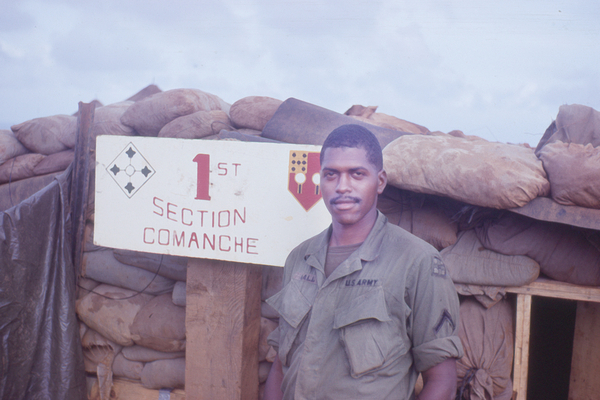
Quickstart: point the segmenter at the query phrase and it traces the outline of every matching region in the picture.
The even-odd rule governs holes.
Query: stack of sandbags
[[[98,349],[88,352],[84,341],[84,355],[86,359],[86,371],[97,375],[100,395],[112,386],[112,375],[139,381],[144,386],[152,389],[169,388],[183,388],[185,381],[185,284],[187,269],[187,258],[104,248],[93,244],[93,223],[88,221],[82,263],[82,277],[79,282],[79,298],[77,302],[77,314],[88,332],[93,331],[96,339],[101,338],[117,345],[109,358],[103,356],[99,362]],[[183,285],[183,296],[174,289]]]
[[[202,127],[207,124],[209,129],[213,121],[223,121],[227,124],[230,106],[217,96],[197,89],[174,89],[157,93],[136,102],[124,112],[120,119],[123,124],[134,130],[141,136],[159,136],[162,129],[178,118],[185,117],[186,121],[171,127],[167,127],[162,136],[177,135],[177,131],[183,127],[192,131],[197,127]],[[198,112],[204,112],[192,118],[186,117]],[[182,137],[189,137],[192,133],[188,132]],[[209,113],[212,111],[223,111],[220,113]]]
[[[559,110],[556,120],[549,126],[536,149],[536,153],[542,161],[550,182],[552,198],[559,204],[570,205],[599,209],[600,205],[600,113],[590,107],[579,105],[562,105]]]
[[[12,126],[10,131],[0,130],[0,210],[4,210],[13,206],[44,187],[59,173],[65,170],[72,163],[74,156],[74,148],[77,137],[77,115],[62,114],[37,118]],[[96,107],[92,129],[93,138],[99,135],[134,135],[135,131],[120,122],[122,114],[135,102],[129,101],[103,106],[99,101],[93,101]]]
[[[506,255],[515,256],[526,256],[536,261],[539,265],[542,273],[555,280],[581,285],[600,286],[600,232],[578,228],[567,225],[536,220],[531,218],[512,213],[502,213],[496,218],[485,220],[475,228],[475,233],[484,248]]]
[[[69,165],[73,158],[73,148],[75,144],[77,128],[77,118],[69,115],[57,115],[46,117],[38,118],[15,125],[11,127],[14,137],[22,145],[17,152],[13,146],[13,157],[5,160],[0,166],[0,184],[5,184],[41,175],[64,170]],[[3,135],[6,140],[9,135]]]
[[[113,375],[141,381],[144,386],[152,389],[184,387],[185,371],[185,308],[174,305],[170,300],[171,293],[155,296],[105,284],[101,284],[87,291],[77,302],[77,313],[82,322],[82,342],[86,367],[86,372],[97,374],[101,392],[110,388]],[[90,340],[90,334],[95,339]]]
[[[453,208],[443,204],[433,197],[396,188],[388,184],[382,194],[378,196],[377,207],[388,219],[390,223],[397,225],[434,246],[437,250],[441,250],[455,243],[457,239],[457,224],[451,219]]]

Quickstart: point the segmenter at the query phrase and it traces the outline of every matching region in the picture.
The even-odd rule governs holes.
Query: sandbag
[[[53,182],[58,173],[53,173],[48,175],[36,176],[23,179],[15,182],[7,183],[0,185],[0,211],[6,210],[18,204]]]
[[[152,136],[156,137],[162,128],[168,123],[179,117],[199,111],[222,110],[228,113],[230,106],[217,96],[195,89],[175,89],[157,93],[136,102],[125,111],[121,118],[123,124],[132,128],[141,136]]]
[[[226,112],[221,110],[215,110],[207,111],[201,110],[188,115],[179,117],[166,124],[158,133],[158,137],[165,137],[191,139],[199,139],[210,135],[217,134],[223,129],[231,129],[231,124],[229,118]]]
[[[74,150],[66,150],[60,152],[51,154],[42,159],[33,169],[34,175],[43,175],[55,172],[65,171],[74,159]]]
[[[423,197],[406,191],[401,191],[390,186],[386,188],[382,194],[378,196],[377,204],[377,208],[387,217],[389,222],[402,228],[429,243],[437,249],[440,250],[455,243],[457,239],[457,224],[451,220],[449,216],[435,203],[430,201]]]
[[[205,137],[204,139],[219,140],[232,140],[250,142],[258,142],[277,143],[281,142],[277,140],[270,139],[260,136],[260,132],[248,129],[242,129],[234,131],[229,131],[224,129],[219,132],[219,135],[213,135]]]
[[[130,329],[135,317],[138,312],[153,296],[144,293],[140,294],[133,291],[105,284],[101,284],[85,296],[76,302],[76,308],[77,314],[83,322],[106,338],[123,346],[130,346],[134,344],[131,335]]]
[[[259,383],[261,383],[266,382],[272,366],[272,362],[265,361],[261,361],[259,364],[258,371],[258,377]],[[258,397],[261,398],[263,397]]]
[[[27,153],[9,160],[0,166],[0,184],[2,183],[13,182],[35,176],[34,169],[46,156],[42,154],[34,153]]]
[[[110,135],[131,136],[135,134],[135,132],[131,127],[124,125],[121,121],[122,114],[135,102],[131,101],[125,101],[96,108],[95,110],[91,133],[93,138],[94,138],[100,135]]]
[[[260,328],[259,342],[258,349],[258,362],[265,361],[268,353],[271,347],[267,342],[268,335],[278,327],[278,323],[263,317],[261,317]]]
[[[440,254],[453,281],[461,283],[481,285],[509,286],[521,286],[531,283],[539,276],[540,270],[539,264],[529,257],[520,255],[506,255],[485,249],[479,240],[474,230],[468,230],[460,233],[455,244],[442,250]]]
[[[257,137],[261,135],[262,133],[263,132],[258,130],[246,128],[239,128],[241,129],[236,129],[235,132],[241,133],[241,134],[253,136]]]
[[[159,360],[151,362],[145,364],[141,377],[141,381],[143,386],[150,389],[173,388],[184,388],[185,384],[185,358],[176,358],[178,359],[164,360]]]
[[[406,135],[395,140],[383,149],[384,167],[388,177],[388,183],[396,187],[417,192],[445,196],[471,204],[491,208],[503,209],[523,206],[536,197],[548,195],[550,186],[541,162],[537,158],[531,149],[522,146],[499,143],[493,143],[482,140],[467,140],[448,135],[440,136]]]
[[[130,360],[126,359],[122,353],[120,353],[115,356],[112,366],[113,375],[135,380],[140,380],[142,371],[144,367],[144,363]]]
[[[18,156],[29,152],[29,150],[17,139],[12,131],[8,130],[0,129],[0,165],[8,160]]]
[[[600,113],[592,108],[587,106],[576,104],[560,106],[556,120],[551,123],[540,140],[535,150],[535,154],[539,156],[540,152],[545,145],[558,141],[565,143],[574,143],[584,145],[590,144],[594,147],[600,147]]]
[[[185,307],[186,305],[186,282],[178,281],[177,281],[174,286],[172,296],[172,300],[174,304],[180,306]]]
[[[101,399],[109,399],[112,387],[113,377],[112,365],[116,356],[120,351],[122,346],[115,343],[105,338],[97,332],[89,328],[82,338],[82,343],[84,358],[84,367],[86,372],[95,373],[98,378],[98,388]]]
[[[263,137],[289,143],[321,145],[327,136],[337,127],[348,124],[357,124],[366,128],[376,136],[382,148],[395,139],[407,133],[380,127],[357,120],[349,116],[340,114],[330,110],[292,98],[289,98],[282,103],[261,132]]]
[[[10,127],[16,138],[28,149],[32,152],[48,155],[75,147],[77,128],[77,117],[66,115],[55,115],[46,117],[36,118]]]
[[[361,105],[354,105],[344,113],[358,120],[385,128],[390,129],[417,134],[428,134],[429,130],[425,127],[399,118],[382,113],[376,113],[377,106],[373,106],[365,107]]]
[[[84,360],[86,372],[97,373],[98,364],[104,363],[107,368],[110,368],[115,357],[121,350],[122,346],[107,339],[94,330],[82,323],[81,325],[86,328],[85,333],[81,336],[81,340],[84,357]]]
[[[164,255],[120,249],[114,249],[114,257],[121,263],[141,268],[154,273],[158,272],[159,275],[171,279],[185,282],[187,273],[187,258],[178,256],[168,255]]]
[[[565,143],[557,141],[544,146],[541,150],[539,156],[548,175],[551,189],[551,196],[557,203],[565,205],[574,205],[589,208],[600,209],[600,147],[594,147],[590,144],[585,145],[573,143]]]
[[[476,285],[459,283],[455,283],[454,285],[459,295],[466,296],[471,296],[487,309],[491,307],[506,297],[506,291],[504,287],[494,286]]]
[[[175,281],[156,274],[147,270],[122,263],[115,259],[112,248],[89,252],[84,252],[82,260],[82,275],[87,278],[93,279],[100,282],[128,289],[153,295],[158,295],[172,291]]]
[[[122,353],[125,358],[132,361],[145,362],[149,362],[164,359],[169,359],[185,357],[185,351],[171,352],[163,352],[148,348],[143,346],[137,345],[125,347],[122,349]]]
[[[94,281],[94,280],[82,277],[79,277],[77,281],[77,292],[76,299],[80,299],[82,298],[92,291],[98,286],[100,285],[100,282]]]
[[[464,356],[457,361],[457,382],[458,392],[457,399],[480,400],[509,400],[513,397],[511,376],[514,350],[513,311],[508,300],[501,301],[489,309],[485,309],[478,302],[471,298],[467,298],[460,304],[460,317],[459,334],[464,350]]]
[[[181,351],[185,349],[185,308],[173,304],[170,292],[156,297],[147,303],[137,314],[131,326],[132,339],[136,344],[160,351],[167,352]]]
[[[267,123],[272,117],[283,102],[280,100],[264,96],[249,96],[238,100],[232,104],[230,111],[230,118],[236,128],[247,128],[262,131]]]
[[[151,84],[146,87],[127,99],[125,100],[127,101],[131,101],[136,102],[151,96],[151,95],[162,92],[162,90],[157,86],[153,84]]]
[[[582,285],[600,286],[600,232],[581,229],[562,224],[536,220],[513,213],[508,212],[498,218],[486,220],[474,230],[485,248],[507,255],[525,255],[535,260],[539,265],[542,273],[555,280]]]

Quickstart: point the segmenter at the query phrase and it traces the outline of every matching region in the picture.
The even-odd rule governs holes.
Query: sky
[[[192,88],[215,94],[230,104],[246,96],[268,96],[283,100],[292,97],[341,113],[355,104],[378,107],[378,111],[422,125],[433,131],[460,130],[495,142],[536,144],[563,104],[583,104],[600,111],[600,2],[593,0],[511,0],[497,1],[383,0],[294,0],[161,0],[0,0],[0,130],[33,118],[77,112],[78,103],[98,100],[106,105],[126,99],[152,83],[161,89]]]

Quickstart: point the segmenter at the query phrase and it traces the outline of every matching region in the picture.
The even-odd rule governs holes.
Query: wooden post
[[[201,399],[256,400],[258,396],[258,341],[260,330],[260,302],[262,278],[261,266],[205,259],[191,259],[188,263],[186,290],[186,364],[185,391],[187,399]]]
[[[513,390],[517,392],[517,400],[525,400],[527,396],[528,361],[529,355],[530,328],[532,296],[525,294],[517,294],[517,301],[516,325],[515,342],[515,351],[513,375]]]
[[[93,123],[95,111],[95,105],[92,103],[87,103],[79,102],[79,107],[77,123],[77,133],[74,158],[72,165],[70,204],[71,209],[72,227],[72,239],[71,237],[73,260],[73,264],[79,276],[81,272],[81,262],[83,255],[83,246],[90,181],[90,170],[93,171],[92,156],[95,146],[91,131]]]
[[[600,304],[579,301],[577,305],[577,309],[572,358],[569,391],[569,399],[589,399],[598,398],[600,391],[600,376],[598,372],[600,371]]]

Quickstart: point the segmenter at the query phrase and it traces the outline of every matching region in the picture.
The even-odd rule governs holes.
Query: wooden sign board
[[[96,177],[94,243],[102,246],[154,253],[267,265],[282,266],[289,252],[302,241],[320,232],[330,224],[331,219],[321,198],[319,182],[319,158],[320,146],[291,144],[117,136],[98,136],[96,151]]]

